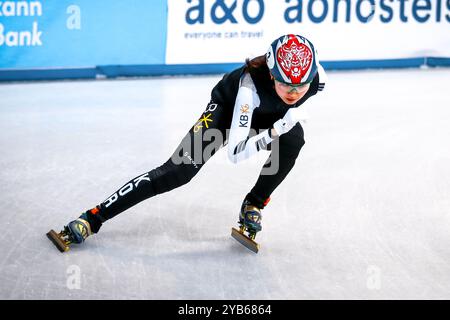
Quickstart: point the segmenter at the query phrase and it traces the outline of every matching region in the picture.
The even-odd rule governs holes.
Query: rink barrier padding
[[[191,64],[169,65],[110,65],[79,68],[51,68],[47,69],[43,68],[33,69],[0,69],[0,81],[25,81],[48,80],[77,79],[93,79],[127,77],[170,76],[185,75],[194,75],[223,74],[241,66],[243,63],[223,63],[219,64]],[[332,70],[353,70],[376,69],[417,68],[425,66],[432,67],[450,67],[450,58],[426,57],[422,58],[393,59],[379,60],[335,61],[322,61],[321,63],[327,71]]]
[[[220,74],[228,72],[243,65],[243,63],[224,63],[220,64],[195,64],[173,65],[132,65],[110,66],[99,66],[98,68],[104,76],[109,78],[120,77],[159,76],[170,75],[168,76],[181,75],[191,75],[214,74]]]
[[[0,70],[0,81],[33,81],[42,80],[83,79],[94,79],[98,76],[98,72],[96,67],[87,67],[85,68],[52,68],[46,69],[42,68],[34,69],[6,69]]]
[[[426,60],[426,65],[433,67],[450,67],[450,58],[428,57],[430,58],[425,58]]]
[[[330,70],[350,70],[373,69],[398,68],[415,68],[420,67],[426,65],[427,58],[408,58],[404,59],[395,59],[373,60],[365,60],[343,61],[326,61],[322,62],[325,69]]]

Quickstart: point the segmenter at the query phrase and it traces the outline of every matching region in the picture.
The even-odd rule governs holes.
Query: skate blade
[[[240,243],[248,249],[254,252],[254,253],[258,253],[260,245],[254,241],[238,230],[234,228],[232,228],[232,231],[231,236]]]
[[[69,250],[69,246],[65,243],[65,241],[59,236],[60,235],[53,230],[50,230],[46,235],[59,250],[61,253],[66,252]]]

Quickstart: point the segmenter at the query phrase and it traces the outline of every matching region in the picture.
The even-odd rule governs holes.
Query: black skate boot
[[[232,237],[243,245],[250,250],[256,253],[259,251],[259,244],[255,242],[256,233],[262,230],[261,222],[262,218],[261,209],[268,203],[269,199],[264,202],[261,201],[261,203],[259,206],[254,204],[254,202],[249,199],[252,195],[248,195],[244,201],[243,201],[239,215],[239,230],[232,228]]]
[[[48,238],[50,239],[61,252],[65,252],[69,250],[71,244],[79,244],[83,243],[86,239],[88,237],[94,233],[98,232],[101,225],[93,219],[93,215],[98,212],[98,208],[94,208],[85,212],[77,219],[72,221],[66,226],[64,228],[60,233],[57,233],[53,230],[47,233]],[[94,231],[92,228],[94,224]]]
[[[247,231],[250,239],[254,240],[256,236],[256,233],[262,230],[261,221],[262,220],[261,209],[251,204],[248,200],[244,200],[243,204],[242,204],[239,216],[239,223],[241,231],[243,232]]]
[[[84,242],[86,238],[92,234],[90,225],[88,221],[87,214],[87,212],[85,212],[77,219],[70,222],[65,228],[68,234],[69,240],[73,243],[79,244]]]

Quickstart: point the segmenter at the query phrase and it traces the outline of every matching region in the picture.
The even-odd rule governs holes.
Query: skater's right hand
[[[301,107],[296,107],[294,108],[290,108],[282,119],[280,119],[274,123],[273,127],[275,130],[278,136],[279,136],[288,132],[289,131],[299,122],[307,119],[306,111]]]

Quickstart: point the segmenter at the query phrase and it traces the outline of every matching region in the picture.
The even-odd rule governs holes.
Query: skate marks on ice
[[[310,99],[311,120],[305,129],[306,143],[295,166],[265,210],[265,229],[258,240],[264,246],[256,256],[231,238],[229,227],[234,225],[241,199],[257,178],[258,172],[247,174],[241,165],[219,166],[213,158],[191,182],[166,198],[156,212],[152,200],[113,220],[84,244],[61,255],[44,235],[48,230],[60,226],[128,179],[163,163],[183,135],[203,110],[212,85],[222,77],[191,78],[180,87],[179,78],[117,81],[63,82],[0,85],[1,104],[0,113],[0,146],[8,152],[1,156],[1,210],[4,214],[1,229],[0,264],[1,298],[67,298],[228,299],[359,299],[446,299],[450,298],[449,206],[450,152],[448,145],[450,110],[446,85],[450,80],[449,70],[396,70],[387,72],[329,73],[330,83],[327,93]],[[80,289],[69,289],[66,282],[80,271]],[[242,290],[242,282],[255,284]],[[180,95],[172,94],[175,84]],[[181,105],[178,96],[187,96]]]

